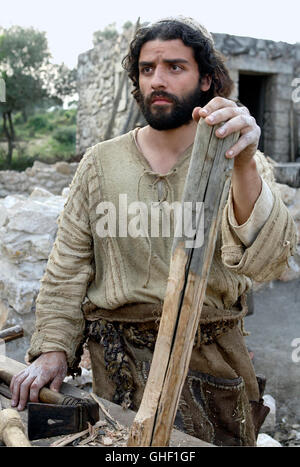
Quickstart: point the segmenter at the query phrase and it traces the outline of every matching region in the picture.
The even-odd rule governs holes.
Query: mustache
[[[167,91],[153,91],[145,100],[147,105],[151,104],[154,98],[165,98],[171,102],[176,103],[178,103],[178,99],[177,96],[174,95],[166,92]]]

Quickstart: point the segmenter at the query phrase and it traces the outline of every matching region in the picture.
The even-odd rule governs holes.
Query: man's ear
[[[208,91],[210,88],[212,80],[212,77],[208,75],[204,75],[206,76],[201,77],[200,82],[200,89],[203,91]]]

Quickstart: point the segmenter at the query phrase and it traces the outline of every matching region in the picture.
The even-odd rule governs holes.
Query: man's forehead
[[[150,61],[154,60],[159,57],[167,59],[175,59],[180,58],[185,59],[189,61],[194,61],[194,55],[192,47],[185,46],[181,39],[164,40],[157,39],[146,42],[141,48],[139,59],[139,62],[144,61]]]

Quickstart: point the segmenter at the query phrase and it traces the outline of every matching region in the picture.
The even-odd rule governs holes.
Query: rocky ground
[[[276,440],[284,447],[300,447],[300,424],[291,424],[287,422],[284,416],[283,419],[276,425],[275,430],[271,432],[271,436]]]

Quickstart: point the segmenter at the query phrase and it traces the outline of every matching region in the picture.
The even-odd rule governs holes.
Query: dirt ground
[[[265,394],[270,394],[276,400],[276,427],[273,433],[269,433],[284,445],[300,445],[300,279],[288,282],[273,281],[253,294],[254,304],[254,314],[245,318],[245,329],[251,333],[246,339],[247,345],[254,353],[254,365],[256,372],[264,374],[267,379]]]

